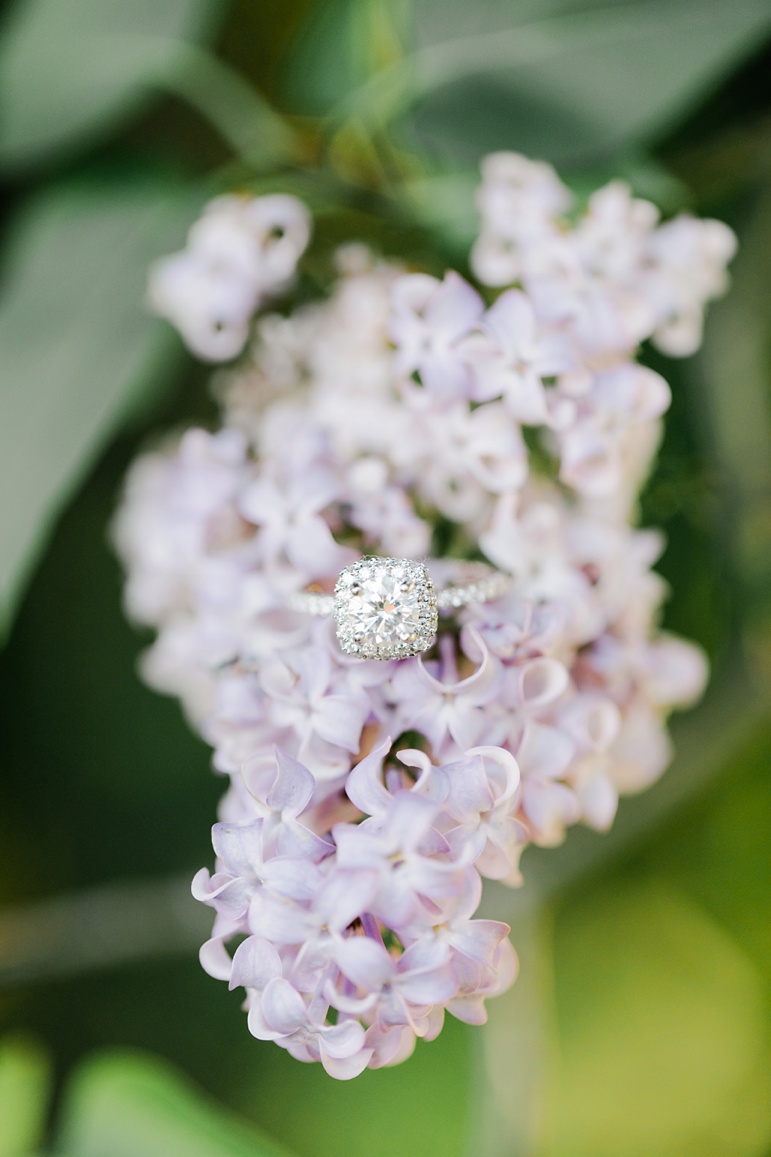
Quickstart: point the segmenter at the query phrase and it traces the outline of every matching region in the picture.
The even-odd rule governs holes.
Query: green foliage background
[[[0,267],[0,658],[0,1157],[236,1157],[240,1155],[514,1157],[761,1157],[771,1153],[769,998],[771,987],[770,757],[771,381],[771,3],[759,0],[150,0],[17,0],[4,6],[0,31],[0,176],[5,190]],[[643,499],[643,521],[665,527],[669,543],[661,568],[673,587],[665,622],[708,648],[714,675],[705,703],[676,724],[677,763],[657,787],[623,804],[609,836],[573,831],[561,850],[526,853],[522,892],[489,891],[487,909],[510,920],[523,974],[481,1031],[454,1022],[407,1064],[341,1085],[249,1037],[236,999],[201,973],[195,954],[208,922],[187,894],[187,879],[210,855],[208,834],[221,786],[209,772],[207,750],[187,729],[176,705],[145,690],[134,673],[142,641],[121,617],[121,577],[105,535],[128,461],[159,429],[216,418],[205,374],[142,305],[145,268],[153,258],[176,248],[206,197],[223,188],[297,191],[318,216],[306,272],[323,286],[336,242],[355,237],[437,272],[466,264],[479,156],[509,147],[554,162],[579,194],[616,175],[672,213],[682,208],[727,219],[740,236],[732,294],[711,310],[703,353],[682,365],[645,353],[673,385],[674,399],[658,469]]]

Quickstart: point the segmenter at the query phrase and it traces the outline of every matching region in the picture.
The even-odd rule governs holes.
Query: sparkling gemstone
[[[436,592],[424,565],[410,560],[383,558],[367,558],[353,564],[342,572],[335,590],[335,609],[338,639],[344,651],[366,658],[383,659],[404,658],[426,651],[434,640],[437,624]]]

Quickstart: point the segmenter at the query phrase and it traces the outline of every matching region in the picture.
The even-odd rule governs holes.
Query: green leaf
[[[292,47],[287,64],[284,95],[293,110],[305,115],[323,115],[381,68],[388,68],[403,55],[402,41],[406,22],[406,0],[325,0],[310,7],[308,17]]]
[[[575,2],[535,6],[530,0],[470,5],[463,0],[422,0],[415,8],[418,51],[382,72],[346,98],[334,118],[352,117],[381,125],[416,102],[420,104],[412,122],[426,149],[468,162],[493,149],[512,148],[562,163],[593,163],[623,147],[639,146],[660,136],[681,119],[745,57],[760,46],[771,29],[771,14],[764,0],[620,0],[598,8]]]
[[[269,1045],[254,1059],[260,1070],[252,1085],[243,1081],[238,1092],[240,1105],[300,1154],[316,1157],[463,1157],[467,1153],[470,1062],[474,1029],[448,1015],[438,1040],[427,1042],[418,1039],[413,1056],[405,1063],[374,1070],[368,1069],[350,1082],[331,1080],[320,1064],[300,1064],[285,1051]],[[287,1112],[288,1105],[298,1105],[298,1112]]]
[[[553,1055],[553,973],[552,914],[545,906],[513,923],[510,938],[516,949],[519,961],[519,975],[510,990],[488,1003],[488,1023],[473,1032],[478,1061],[473,1091],[471,1135],[476,1139],[473,1157],[502,1157],[507,1154],[525,1157],[538,1153],[542,1128],[541,1114]]]
[[[631,869],[637,876],[644,874],[663,876],[692,898],[733,935],[763,973],[771,991],[771,842],[768,838],[768,817],[771,813],[771,714],[767,714],[750,740],[735,751],[719,783],[666,825],[632,861]]]
[[[479,183],[479,172],[475,169],[467,172],[451,172],[413,178],[403,183],[401,189],[414,215],[419,222],[439,232],[447,243],[455,247],[465,257],[479,231],[479,214],[475,201],[475,193]]]
[[[180,46],[175,72],[168,71],[156,78],[157,83],[186,101],[211,124],[239,157],[253,171],[265,173],[284,162],[297,158],[300,144],[292,128],[252,86],[248,81],[211,53],[192,45]]]
[[[52,151],[57,153],[89,143],[135,111],[148,94],[149,89],[180,66],[189,42],[210,37],[224,8],[220,0],[52,0],[18,0],[0,35],[0,164],[13,169],[39,161]]]
[[[78,183],[47,192],[28,208],[12,232],[5,263],[5,290],[0,300],[0,356],[2,363],[0,445],[0,634],[6,629],[22,588],[56,516],[105,443],[132,409],[148,400],[165,380],[180,348],[168,327],[151,317],[142,304],[148,262],[178,246],[193,215],[192,191],[153,177],[110,184]]]
[[[28,1037],[5,1037],[0,1042],[0,1154],[4,1157],[26,1157],[41,1141],[44,1129],[50,1082],[49,1064],[44,1051]]]
[[[771,1066],[764,1024],[763,983],[749,958],[725,931],[677,890],[653,878],[642,884],[613,882],[577,897],[557,923],[556,976],[560,1057],[552,1101],[546,1114],[551,1140],[542,1151],[550,1157],[635,1157],[646,1152],[662,1157],[754,1157],[766,1151],[771,1123],[771,1106],[766,1095]]]
[[[738,255],[731,268],[732,286],[730,293],[713,307],[705,331],[705,344],[698,358],[698,376],[692,382],[694,399],[714,461],[714,470],[720,481],[721,547],[739,584],[750,649],[768,651],[771,640],[771,401],[769,396],[771,319],[768,310],[771,281],[768,254],[771,237],[771,195],[766,189],[756,200],[742,230]]]
[[[168,1064],[152,1057],[128,1053],[113,1053],[91,1060],[78,1071],[66,1097],[59,1140],[60,1151],[73,1157],[239,1157],[289,1157],[288,1151],[220,1108]]]

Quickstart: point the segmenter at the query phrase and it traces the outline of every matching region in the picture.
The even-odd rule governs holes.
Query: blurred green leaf
[[[319,1064],[298,1064],[287,1052],[265,1043],[258,1061],[262,1068],[257,1076],[246,1073],[238,1089],[238,1103],[242,1112],[252,1115],[299,1153],[312,1157],[461,1157],[467,1152],[471,1041],[475,1030],[448,1016],[438,1041],[418,1041],[414,1054],[405,1064],[365,1071],[351,1082],[332,1081]],[[302,1106],[298,1112],[287,1112],[288,1104]],[[262,1047],[251,1040],[252,1049]]]
[[[767,831],[771,786],[768,775],[771,740],[767,712],[740,745],[730,733],[718,748],[722,764],[720,778],[702,781],[703,790],[674,816],[659,808],[656,824],[633,825],[634,841],[611,839],[611,856],[594,856],[592,874],[579,853],[572,890],[554,903],[537,905],[543,882],[525,862],[526,886],[518,893],[523,900],[535,884],[535,895],[512,921],[512,941],[522,957],[520,976],[513,989],[490,1007],[491,1021],[481,1032],[485,1066],[478,1078],[479,1157],[634,1157],[648,1152],[665,1157],[729,1157],[735,1153],[763,1157],[771,1116],[766,1110],[763,1082],[769,1073],[762,973],[768,978],[771,959],[771,854]],[[689,733],[680,737],[689,764],[698,754],[693,749],[703,711],[692,715]],[[505,897],[487,889],[485,915],[505,916]],[[733,1104],[742,1118],[736,1139],[723,1143]],[[684,1089],[682,1104],[668,1092],[662,1103],[655,1085],[659,1080]],[[623,801],[617,825],[645,799]],[[660,1148],[655,1129],[672,1130],[671,1147]],[[701,1081],[715,1104],[701,1114]],[[688,1002],[679,1010],[679,986],[689,988]],[[662,1104],[663,1125],[646,1120]],[[682,757],[661,786],[684,770]],[[562,851],[583,834],[574,830]],[[555,1024],[554,987],[560,1014]],[[626,1112],[625,1137],[618,1136]],[[739,1092],[730,1091],[734,1073]],[[728,1027],[714,1026],[723,1015]],[[722,1057],[722,1046],[736,1055]]]
[[[292,50],[284,88],[289,104],[301,114],[317,114],[325,111],[352,89],[366,80],[367,75],[363,68],[356,25],[357,0],[327,0],[326,3],[311,6],[308,19]],[[333,59],[336,66],[329,67]]]
[[[757,1157],[767,1151],[771,1111],[766,1095],[771,1068],[764,1022],[764,994],[760,977],[740,946],[694,904],[669,885],[651,878],[642,884],[614,882],[574,898],[557,924],[556,957],[560,1057],[553,1097],[547,1116],[551,1138],[546,1150],[550,1157],[637,1157],[644,1152],[661,1157]]]
[[[0,164],[14,168],[38,161],[52,151],[59,152],[90,141],[133,112],[161,77],[176,70],[189,42],[210,37],[225,7],[219,0],[69,0],[17,0],[4,26],[0,40]]]
[[[529,1157],[540,1154],[544,1101],[554,1050],[552,912],[545,907],[529,913],[513,923],[510,938],[516,949],[519,961],[519,974],[512,988],[488,1004],[489,1021],[474,1032],[474,1042],[478,1055],[473,1092],[470,1157]]]
[[[457,248],[465,257],[479,230],[479,213],[475,203],[475,192],[479,184],[479,174],[477,170],[463,172],[451,172],[413,178],[401,186],[418,221],[437,231],[449,245]]]
[[[23,1037],[5,1037],[0,1042],[0,1157],[25,1157],[40,1144],[43,1133],[49,1093],[50,1075],[48,1060],[43,1050],[30,1039]]]
[[[771,994],[771,842],[768,837],[768,818],[771,813],[771,715],[766,715],[750,740],[735,751],[719,784],[680,815],[673,818],[633,860],[630,870],[637,875],[665,875],[677,888],[690,896],[738,941],[764,975]]]
[[[74,1157],[288,1157],[288,1151],[221,1109],[190,1084],[169,1065],[153,1057],[127,1053],[114,1053],[87,1062],[76,1074],[65,1101],[59,1144],[63,1152]]]
[[[156,178],[141,178],[110,184],[76,183],[41,194],[15,225],[6,255],[4,292],[0,298],[0,346],[3,374],[0,390],[3,417],[0,433],[0,633],[7,628],[24,579],[29,572],[55,516],[122,419],[148,399],[165,380],[180,347],[168,328],[151,317],[142,306],[147,264],[179,243],[193,213],[192,191]]]
[[[322,115],[362,84],[379,69],[388,68],[401,58],[406,27],[406,0],[324,0],[309,7],[308,17],[298,36],[288,59],[283,93],[294,110],[305,115]]]
[[[771,196],[766,190],[755,202],[742,232],[738,255],[732,267],[732,291],[714,307],[706,328],[704,346],[698,358],[698,378],[692,381],[694,407],[721,478],[721,535],[723,552],[740,587],[750,647],[756,651],[771,651],[771,427],[771,308],[771,270],[767,261],[771,237]]]
[[[112,964],[187,952],[192,957],[203,940],[207,938],[210,920],[206,914],[197,911],[190,897],[189,877],[137,883],[119,882],[56,897],[27,907],[17,904],[7,911],[0,909],[0,986],[29,983],[42,977],[65,976],[108,967]]]
[[[412,123],[426,149],[466,163],[493,149],[514,148],[566,164],[595,162],[617,150],[655,139],[688,113],[744,56],[761,46],[771,27],[771,15],[766,0],[620,0],[598,8],[575,3],[536,5],[530,0],[469,5],[462,0],[419,0],[415,7],[417,51],[373,77],[370,82],[348,95],[335,112],[335,119],[361,118],[370,124],[383,124],[418,101]]]
[[[294,157],[298,151],[298,141],[290,126],[249,82],[211,53],[192,45],[181,46],[175,71],[168,70],[156,77],[156,83],[181,97],[205,117],[238,156],[252,171],[265,172]]]

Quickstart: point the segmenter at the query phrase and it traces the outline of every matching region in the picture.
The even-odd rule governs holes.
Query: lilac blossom
[[[395,282],[393,292],[393,309],[390,335],[396,347],[396,370],[406,376],[417,373],[421,383],[429,393],[443,397],[465,397],[468,393],[470,373],[464,359],[462,339],[475,327],[483,312],[483,300],[472,287],[451,270],[442,282],[423,274],[404,275]]]
[[[186,250],[157,262],[150,273],[149,297],[154,310],[175,324],[189,348],[206,361],[227,361],[240,352],[246,342],[252,317],[264,299],[286,287],[293,277],[297,262],[310,239],[310,218],[303,204],[291,196],[275,195],[252,199],[227,195],[213,199],[188,234]]]
[[[501,397],[515,419],[522,424],[537,426],[553,424],[565,406],[555,407],[555,394],[545,387],[544,379],[553,378],[575,367],[569,345],[560,333],[540,332],[532,301],[520,290],[508,290],[502,294],[486,313],[479,333],[471,336],[465,344],[466,351],[470,354],[474,377],[473,399],[484,402]]]
[[[700,343],[704,305],[724,290],[736,239],[722,223],[682,216],[661,224],[657,209],[615,181],[578,206],[550,166],[506,152],[486,158],[477,201],[482,224],[470,263],[483,292],[451,270],[440,280],[376,257],[358,244],[341,249],[330,295],[280,317],[255,311],[290,282],[309,236],[309,214],[294,198],[217,198],[204,213],[182,253],[159,263],[151,273],[150,300],[204,360],[242,359],[216,379],[224,422],[216,434],[194,429],[142,456],[131,470],[113,534],[127,570],[126,607],[131,617],[157,631],[141,667],[148,682],[179,699],[227,783],[213,835],[215,865],[196,874],[193,893],[215,913],[212,935],[200,952],[205,970],[245,992],[250,1031],[341,1079],[401,1061],[440,1032],[446,1011],[474,1025],[486,1020],[486,1002],[514,982],[518,963],[504,923],[477,917],[484,878],[527,887],[527,845],[558,845],[575,822],[606,830],[624,793],[642,790],[663,773],[672,756],[666,717],[699,697],[708,672],[700,649],[657,628],[666,586],[653,569],[664,544],[657,531],[636,529],[638,495],[653,463],[671,393],[665,379],[636,360],[640,343],[650,339],[670,354],[690,354]],[[441,540],[450,558],[484,558],[511,577],[510,590],[494,601],[441,612],[436,647],[426,655],[381,663],[342,653],[331,623],[290,610],[290,595],[306,587],[330,593],[343,566],[365,553],[424,559]],[[443,560],[429,559],[440,582]]]

